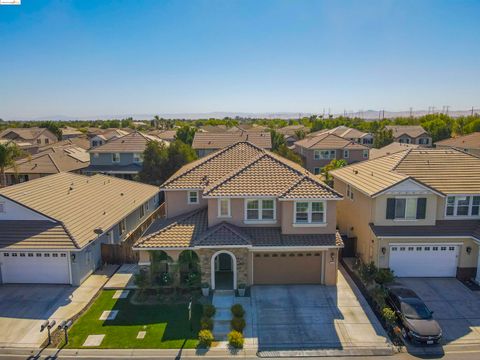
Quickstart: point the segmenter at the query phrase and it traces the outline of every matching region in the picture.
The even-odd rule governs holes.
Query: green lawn
[[[197,304],[193,306],[193,331],[190,331],[190,326],[188,320],[188,304],[154,305],[134,305],[129,302],[134,292],[130,292],[128,299],[111,299],[115,291],[109,290],[102,292],[98,298],[92,305],[74,324],[69,332],[69,341],[68,348],[81,348],[88,335],[96,335],[105,334],[102,344],[97,348],[170,348],[174,349],[185,348],[194,348],[198,345],[197,337],[202,309],[201,305]],[[104,310],[118,310],[119,312],[116,318],[110,321],[102,321],[98,319]],[[138,332],[143,330],[147,332],[144,339],[136,339]]]

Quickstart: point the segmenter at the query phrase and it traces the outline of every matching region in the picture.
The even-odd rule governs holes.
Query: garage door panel
[[[390,269],[394,271],[395,276],[402,277],[456,277],[458,258],[458,246],[447,245],[443,244],[406,244],[404,245],[390,245],[390,256],[389,265]]]
[[[9,252],[0,254],[1,270],[2,279],[3,283],[34,283],[57,284],[70,284],[69,277],[68,258],[66,253],[32,252]]]
[[[254,284],[320,284],[322,280],[322,265],[321,256],[313,254],[308,255],[306,254],[280,254],[255,254],[254,259]]]

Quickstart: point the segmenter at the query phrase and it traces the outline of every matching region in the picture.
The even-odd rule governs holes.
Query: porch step
[[[214,294],[218,296],[235,296],[235,290],[214,290]]]
[[[234,303],[234,296],[230,295],[218,295],[215,293],[212,300],[212,304],[218,309],[230,309],[230,308]]]
[[[216,311],[214,319],[216,321],[230,321],[232,318],[232,314],[230,308],[217,308]]]
[[[214,338],[217,340],[222,340],[226,339],[228,333],[231,331],[230,322],[219,322],[215,321],[213,331]]]

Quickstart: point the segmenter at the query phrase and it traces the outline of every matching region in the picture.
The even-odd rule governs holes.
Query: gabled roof
[[[84,134],[76,128],[66,126],[66,127],[61,128],[62,134],[64,136],[73,136],[71,135],[80,136]]]
[[[290,125],[275,130],[277,132],[283,135],[291,136],[295,135],[295,132],[300,131],[300,130],[306,132],[304,133],[308,133],[310,130],[309,128],[303,125]]]
[[[0,195],[34,211],[52,219],[58,224],[62,225],[69,237],[73,247],[81,248],[97,238],[96,229],[108,230],[117,223],[159,192],[157,187],[104,175],[84,176],[72,173],[63,172],[0,189]]]
[[[52,132],[45,128],[33,127],[29,128],[8,128],[4,130],[4,131],[0,133],[0,138],[2,138],[10,133],[14,133],[15,134],[19,137],[25,140],[34,140],[40,135],[45,132],[48,132],[50,135],[55,136]]]
[[[195,246],[199,247],[204,246],[251,246],[251,239],[246,235],[237,227],[233,225],[226,222],[223,222],[217,225],[216,225],[209,229],[203,234],[195,241]]]
[[[333,149],[370,149],[363,145],[336,135],[328,133],[323,133],[313,136],[309,136],[296,142],[295,141],[295,145],[305,148],[312,149],[320,149],[324,150]]]
[[[348,183],[367,194],[373,196],[407,179],[411,179],[442,194],[465,194],[480,193],[480,158],[454,149],[432,149],[419,148],[406,150],[393,154],[351,165],[331,172],[334,177]]]
[[[480,132],[475,132],[470,134],[447,139],[436,142],[435,145],[440,146],[446,146],[459,149],[480,149]]]
[[[224,132],[220,133],[204,132],[196,132],[194,138],[192,145],[192,149],[221,149],[241,141],[248,141],[262,148],[269,149],[272,147],[271,140],[271,135],[269,132],[245,131],[237,131],[233,132]]]
[[[360,130],[341,125],[341,126],[336,127],[331,129],[324,129],[308,134],[307,137],[311,137],[323,134],[331,134],[339,136],[346,139],[357,139],[362,138],[371,134],[364,132],[360,131]]]
[[[157,137],[163,140],[170,141],[174,141],[176,137],[176,130],[154,130],[149,132],[149,135],[152,135]]]
[[[218,151],[183,167],[161,186],[165,189],[202,189],[204,196],[279,196],[285,193],[302,179],[308,178],[311,188],[315,188],[315,194],[320,194],[320,198],[337,199],[342,197],[301,166],[276,154],[258,147],[248,142],[239,142],[227,148]]]
[[[370,151],[369,156],[370,159],[375,159],[384,156],[394,154],[408,149],[417,148],[421,145],[413,144],[402,143],[396,142],[392,142],[392,143],[383,147],[379,149],[372,148]]]
[[[115,152],[140,153],[144,151],[147,144],[151,141],[155,141],[160,142],[167,143],[166,141],[162,140],[155,136],[147,135],[137,131],[136,131],[129,134],[110,140],[106,143],[100,146],[90,149],[90,153],[111,153]]]
[[[395,138],[397,138],[403,135],[406,135],[415,138],[424,134],[428,134],[427,132],[422,126],[418,125],[389,125],[384,127],[388,130],[392,130],[393,136]]]

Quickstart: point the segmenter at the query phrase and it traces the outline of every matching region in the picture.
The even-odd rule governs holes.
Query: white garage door
[[[407,244],[405,245],[390,245],[390,256],[389,265],[390,269],[394,271],[395,276],[402,277],[456,277],[458,258],[458,246],[447,245],[443,244]]]
[[[61,253],[57,252],[5,252],[0,253],[1,273],[3,283],[36,283],[59,284],[66,284],[70,283],[69,278],[68,257],[66,252]]]

